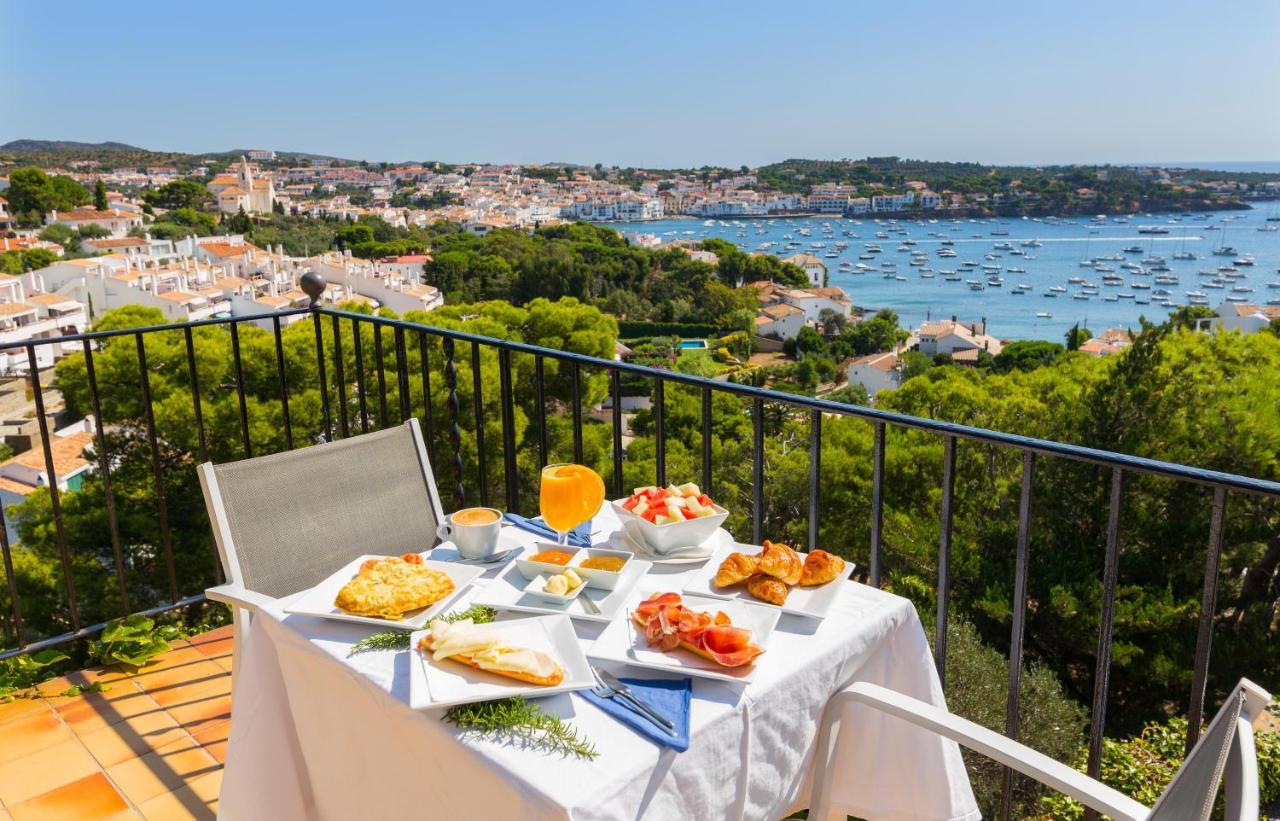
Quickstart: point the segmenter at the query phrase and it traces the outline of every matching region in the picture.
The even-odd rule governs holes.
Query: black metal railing
[[[122,612],[130,612],[132,599],[122,569],[122,546],[111,482],[113,456],[108,452],[94,360],[102,346],[132,335],[136,345],[140,398],[152,465],[168,601],[142,611],[154,614],[200,602],[202,593],[179,589],[169,528],[166,482],[152,401],[145,336],[183,333],[198,461],[211,458],[193,330],[213,325],[229,330],[240,443],[234,458],[254,456],[240,327],[250,322],[271,333],[283,444],[286,449],[359,434],[407,419],[420,407],[425,437],[447,505],[490,504],[489,448],[500,447],[503,473],[500,490],[509,509],[520,507],[513,356],[532,357],[532,393],[537,436],[532,446],[539,466],[549,462],[548,404],[568,405],[574,461],[584,459],[583,369],[604,374],[611,406],[610,484],[615,495],[624,495],[622,378],[641,378],[652,383],[656,483],[667,483],[667,385],[691,388],[700,399],[700,480],[709,493],[714,486],[712,397],[726,393],[749,403],[751,419],[750,525],[754,541],[760,543],[765,525],[765,407],[779,406],[809,417],[809,487],[807,547],[816,548],[822,511],[819,498],[823,416],[855,417],[873,426],[868,583],[878,586],[883,582],[886,437],[889,429],[921,431],[941,439],[942,448],[934,649],[938,673],[946,680],[947,632],[952,591],[952,545],[958,449],[963,441],[1020,453],[1021,465],[1005,732],[1017,737],[1027,611],[1034,476],[1041,457],[1054,457],[1094,466],[1111,474],[1088,752],[1089,773],[1098,775],[1109,694],[1124,489],[1129,476],[1146,475],[1210,488],[1212,503],[1189,701],[1188,748],[1197,738],[1204,710],[1228,493],[1280,498],[1280,483],[1167,462],[759,388],[401,320],[324,308],[302,308],[275,313],[206,320],[179,325],[121,329],[0,345],[0,350],[26,348],[61,564],[69,630],[28,641],[9,542],[0,516],[0,540],[11,605],[9,620],[18,645],[0,653],[0,659],[93,635],[103,624],[84,625],[79,612],[35,353],[40,345],[81,343],[91,409],[100,422],[95,441]],[[283,325],[300,321],[314,325],[314,369],[321,405],[317,430],[300,431],[296,406],[292,408]],[[484,407],[481,350],[497,351],[499,408]],[[548,385],[548,360],[569,371],[565,397],[555,398]],[[464,410],[458,365],[470,358],[472,407]],[[474,419],[474,459],[464,458],[462,419]],[[500,442],[486,441],[484,419],[500,421]],[[432,400],[433,375],[444,382],[445,400],[437,408]],[[421,380],[421,403],[411,393],[411,377]],[[365,336],[372,339],[373,384],[369,384],[370,365]],[[1011,791],[1006,772],[1003,808],[1007,816]],[[411,374],[411,353],[415,348],[421,374]],[[353,356],[354,374],[348,372],[347,351]],[[215,581],[222,572],[213,554]]]

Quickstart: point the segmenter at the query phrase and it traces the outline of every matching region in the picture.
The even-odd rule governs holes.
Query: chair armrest
[[[233,583],[229,583],[206,589],[205,594],[208,599],[221,602],[234,607],[240,607],[255,612],[274,603],[276,600]]]
[[[1074,769],[998,733],[922,701],[870,683],[856,682],[835,697],[837,702],[852,701],[864,704],[953,740],[1032,778],[1118,821],[1139,821],[1147,817],[1151,811],[1146,806]]]

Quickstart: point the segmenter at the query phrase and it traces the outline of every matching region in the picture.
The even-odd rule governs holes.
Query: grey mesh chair
[[[354,558],[367,554],[394,554],[423,551],[433,546],[443,510],[416,418],[400,426],[347,439],[221,465],[206,463],[199,467],[199,476],[227,584],[206,590],[208,598],[228,604],[233,612],[233,678],[250,616],[254,612],[280,598],[315,585]]]
[[[869,683],[854,683],[832,698],[827,707],[818,739],[810,818],[826,819],[831,810],[831,790],[834,778],[828,767],[833,737],[845,706],[855,703],[865,705],[951,739],[1032,778],[1117,821],[1206,821],[1210,818],[1220,783],[1226,775],[1225,817],[1226,821],[1256,821],[1259,816],[1258,768],[1252,726],[1267,707],[1271,695],[1250,680],[1240,680],[1154,806],[1150,808],[1068,766],[990,730],[930,704]]]

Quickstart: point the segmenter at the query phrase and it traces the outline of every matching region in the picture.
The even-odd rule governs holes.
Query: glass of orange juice
[[[597,473],[586,466],[574,464],[553,464],[545,467],[541,472],[539,505],[542,516],[547,525],[556,531],[558,544],[567,544],[569,532],[590,519],[598,512],[603,503],[605,492],[603,481]]]

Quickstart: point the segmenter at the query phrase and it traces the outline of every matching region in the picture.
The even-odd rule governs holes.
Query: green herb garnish
[[[492,737],[510,743],[586,759],[595,759],[599,754],[592,743],[578,736],[577,730],[557,716],[545,712],[537,705],[520,697],[510,697],[493,701],[460,705],[449,709],[443,718],[465,732]]]
[[[353,645],[347,656],[363,652],[387,650],[401,650],[409,648],[411,632],[397,629],[389,629],[372,634]],[[497,614],[494,609],[480,605],[474,605],[466,610],[443,616],[442,621],[454,622],[470,618],[475,624],[491,623]]]

